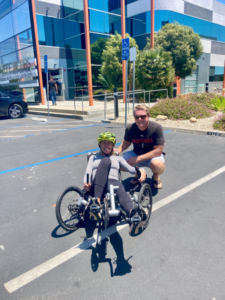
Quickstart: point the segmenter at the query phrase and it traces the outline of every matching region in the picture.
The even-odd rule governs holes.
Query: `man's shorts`
[[[162,161],[165,165],[165,161],[164,156],[162,153],[161,156],[153,158],[152,159],[140,162],[136,165],[139,167],[146,167],[150,168],[150,165],[153,160],[158,160]],[[135,154],[134,151],[130,151],[123,153],[123,157],[126,161],[127,160],[131,157],[137,157],[139,156]]]

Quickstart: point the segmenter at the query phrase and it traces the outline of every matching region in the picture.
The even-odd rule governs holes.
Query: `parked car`
[[[24,97],[24,96],[23,92],[19,91],[8,91],[4,92],[6,95],[14,97],[20,97],[22,100]]]
[[[18,118],[22,117],[22,115],[27,113],[28,111],[28,106],[26,102],[20,97],[11,96],[4,93],[0,92],[0,116],[6,116],[12,118]]]

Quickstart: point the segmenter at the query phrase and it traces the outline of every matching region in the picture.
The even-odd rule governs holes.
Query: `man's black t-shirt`
[[[134,123],[132,124],[127,126],[125,133],[124,140],[128,142],[132,142],[134,146],[133,152],[134,151],[137,156],[142,155],[147,153],[153,150],[153,146],[159,145],[163,145],[165,142],[164,137],[163,130],[161,125],[155,122],[149,120],[149,124],[147,128],[143,131],[139,130],[138,126]]]
[[[56,82],[54,80],[50,80],[49,83],[49,90],[56,90],[56,86],[55,88]]]

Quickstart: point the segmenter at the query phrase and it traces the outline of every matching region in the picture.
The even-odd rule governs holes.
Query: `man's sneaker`
[[[143,228],[145,220],[147,219],[147,216],[145,211],[141,205],[138,205],[134,208],[133,208],[130,214],[130,224],[129,233],[131,236],[135,236],[140,235],[143,231],[144,228]]]

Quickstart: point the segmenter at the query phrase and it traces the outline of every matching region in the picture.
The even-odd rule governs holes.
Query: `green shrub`
[[[215,99],[215,93],[201,93],[197,94],[192,94],[188,95],[188,100],[197,101],[195,102],[201,103],[205,106],[211,109],[212,100]]]
[[[225,98],[223,96],[219,97],[218,96],[214,98],[211,103],[211,107],[212,109],[217,111],[221,111],[225,112]]]
[[[99,90],[101,89],[95,91],[94,90],[93,95],[97,95],[104,94],[104,90]]]
[[[120,87],[116,90],[119,92],[123,92],[123,87]]]
[[[213,125],[214,129],[218,130],[225,131],[225,114],[219,114],[217,117],[217,118]]]
[[[212,111],[202,104],[195,101],[192,101],[188,99],[174,98],[172,99],[164,99],[159,101],[150,109],[150,113],[151,117],[156,117],[159,115],[164,115],[173,120],[186,120],[192,118],[190,117],[201,118],[206,118],[212,116]]]

